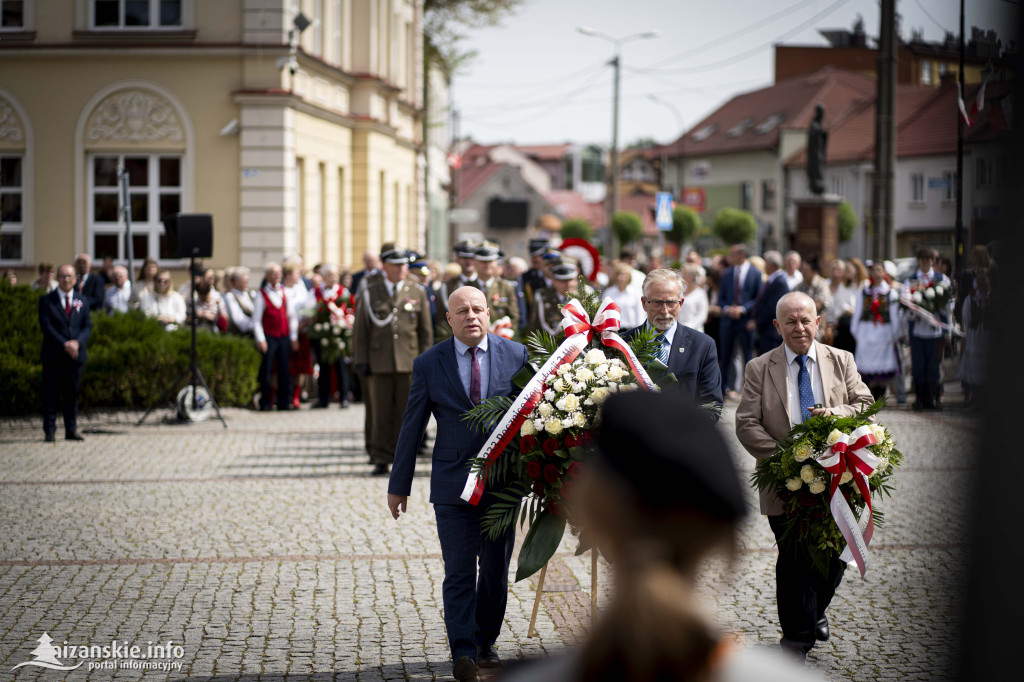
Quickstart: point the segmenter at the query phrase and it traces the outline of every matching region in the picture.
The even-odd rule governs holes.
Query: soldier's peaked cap
[[[394,248],[386,251],[381,254],[381,259],[384,263],[400,265],[401,264],[409,264],[411,259],[410,256],[410,252],[404,249]]]

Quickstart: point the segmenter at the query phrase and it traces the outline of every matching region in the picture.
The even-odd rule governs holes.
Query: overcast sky
[[[661,37],[628,41],[621,46],[620,147],[644,136],[668,143],[736,94],[765,87],[773,81],[773,44],[827,45],[817,29],[851,29],[857,16],[862,15],[869,38],[878,36],[879,15],[878,0],[525,0],[519,12],[496,28],[476,29],[465,44],[479,54],[452,82],[454,105],[461,115],[459,134],[486,143],[549,144],[567,142],[611,144],[612,69],[608,64],[616,49],[610,41],[579,33],[576,27],[585,26],[617,38],[658,29]],[[928,41],[942,40],[947,30],[957,32],[959,0],[898,0],[897,11],[902,17],[901,35],[908,38],[911,30],[921,30]],[[1005,45],[1017,20],[1021,0],[966,0],[966,26],[968,38],[972,26],[996,30]]]

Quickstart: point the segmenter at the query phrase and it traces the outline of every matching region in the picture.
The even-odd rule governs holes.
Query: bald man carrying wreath
[[[484,294],[476,287],[459,287],[448,297],[446,317],[454,335],[429,349],[414,360],[410,392],[389,481],[388,506],[395,520],[407,509],[419,443],[432,413],[438,425],[432,457],[430,500],[434,507],[445,572],[443,587],[444,618],[453,662],[453,675],[458,681],[475,679],[478,667],[500,667],[500,660],[494,646],[503,620],[507,598],[509,565],[514,545],[514,526],[510,526],[504,537],[494,542],[482,537],[480,521],[495,498],[486,492],[478,505],[471,505],[460,498],[470,467],[470,460],[476,456],[488,435],[474,430],[461,417],[484,398],[513,395],[513,376],[529,361],[526,346],[489,333],[490,313]]]

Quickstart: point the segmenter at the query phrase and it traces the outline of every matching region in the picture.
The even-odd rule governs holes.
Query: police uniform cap
[[[404,249],[394,248],[381,253],[381,260],[385,263],[397,265],[410,263],[410,252]]]
[[[641,505],[653,509],[690,509],[724,521],[737,521],[747,512],[739,475],[721,431],[684,392],[670,390],[665,392],[639,391],[613,394],[602,406],[601,423],[597,430],[596,447],[591,460],[596,469],[618,479],[634,492]]]
[[[563,281],[576,279],[577,274],[577,269],[574,263],[568,262],[560,262],[552,268],[551,274],[552,278]]]

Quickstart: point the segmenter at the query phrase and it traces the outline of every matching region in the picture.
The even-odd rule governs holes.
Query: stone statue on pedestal
[[[824,108],[822,104],[817,104],[815,111],[815,116],[808,129],[806,150],[807,158],[806,168],[809,188],[812,194],[821,195],[825,192],[824,177],[826,162],[826,149],[828,133],[823,126]]]

